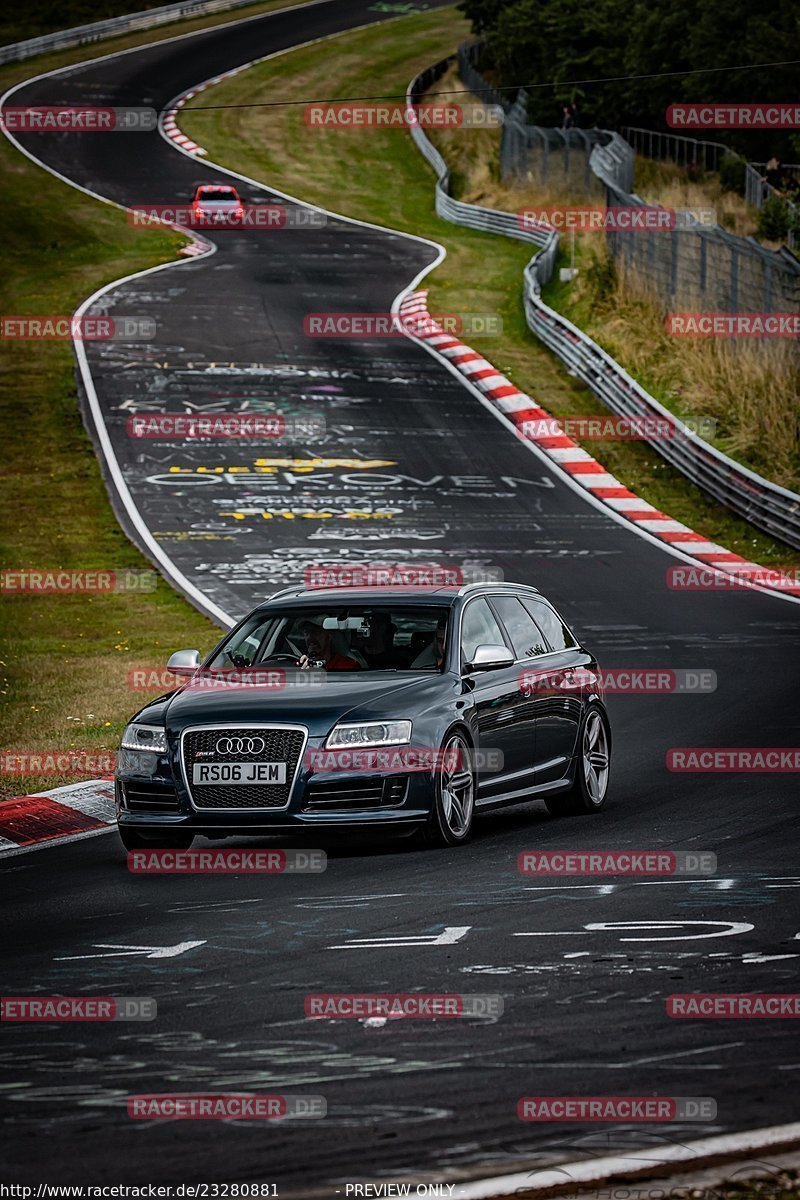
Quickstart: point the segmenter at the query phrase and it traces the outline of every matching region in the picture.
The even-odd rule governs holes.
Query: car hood
[[[164,721],[169,732],[176,735],[189,725],[277,722],[298,722],[308,727],[310,736],[324,736],[340,720],[376,720],[411,717],[425,710],[445,690],[453,687],[453,679],[439,674],[419,673],[400,675],[388,672],[372,672],[367,676],[349,672],[321,673],[312,681],[288,682],[278,690],[262,686],[185,687],[147,707],[136,718],[140,723]]]

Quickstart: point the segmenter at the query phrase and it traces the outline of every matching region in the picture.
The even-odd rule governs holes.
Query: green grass
[[[159,578],[156,592],[85,596],[4,596],[1,603],[0,696],[5,749],[36,751],[46,749],[115,750],[124,722],[148,697],[128,690],[127,677],[131,666],[160,665],[172,649],[188,645],[210,649],[219,631]],[[64,342],[3,342],[0,354],[0,409],[3,431],[0,522],[0,556],[4,568],[124,569],[150,567],[121,531],[111,510],[92,445],[79,415],[71,344]],[[41,170],[0,137],[0,165],[5,181],[0,230],[4,253],[0,298],[3,314],[70,314],[86,296],[103,284],[137,270],[177,259],[185,238],[167,231],[131,229],[124,213],[85,196]],[[86,48],[0,70],[3,88],[40,70],[87,57]],[[0,775],[0,796],[7,797],[72,781],[72,776],[22,777]],[[147,41],[147,34],[102,44],[104,51]],[[184,22],[180,29],[219,22]],[[279,0],[258,8],[280,7]]]
[[[50,748],[115,749],[124,720],[145,700],[127,689],[127,669],[184,645],[210,646],[215,638],[212,626],[161,580],[153,594],[120,593],[93,596],[3,596],[2,696],[4,748],[35,750]],[[4,568],[123,569],[150,566],[125,538],[111,511],[93,448],[79,415],[70,342],[4,342],[0,370],[0,409],[3,426],[0,532]],[[7,251],[0,293],[5,314],[69,314],[91,290],[126,273],[173,259],[185,240],[173,232],[132,230],[122,212],[89,199],[28,163],[3,139],[0,143],[0,165],[7,181],[0,216],[0,237]],[[61,776],[43,779],[0,777],[3,796],[74,781]]]
[[[503,335],[475,343],[501,371],[554,415],[607,415],[608,410],[584,387],[568,377],[558,360],[540,345],[527,328],[521,304],[522,272],[531,254],[522,243],[458,228],[436,218],[433,203],[433,174],[405,131],[310,130],[304,123],[302,106],[269,108],[245,107],[258,101],[401,93],[418,70],[450,54],[469,31],[466,21],[449,9],[402,18],[402,39],[393,23],[336,38],[336,81],[330,79],[331,43],[298,50],[257,66],[215,87],[190,103],[180,119],[183,130],[207,148],[211,159],[303,198],[347,214],[429,237],[445,245],[448,258],[428,278],[431,312],[494,312],[503,318]],[[703,495],[643,443],[585,443],[632,491],[715,542],[760,563],[788,565],[800,563],[800,555],[761,533]],[[222,104],[246,106],[222,109],[207,107]]]

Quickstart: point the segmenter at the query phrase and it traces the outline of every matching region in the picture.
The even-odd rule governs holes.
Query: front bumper
[[[199,835],[259,835],[270,831],[319,827],[334,828],[366,828],[374,826],[417,826],[429,820],[434,802],[434,779],[432,771],[384,770],[315,770],[305,761],[323,748],[324,738],[309,738],[285,807],[237,809],[233,808],[199,809],[191,794],[182,765],[180,741],[170,739],[170,753],[160,756],[151,774],[140,774],[127,763],[118,769],[115,781],[116,814],[119,824],[142,831],[190,830]]]

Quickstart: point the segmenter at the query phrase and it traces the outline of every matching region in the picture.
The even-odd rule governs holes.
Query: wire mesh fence
[[[723,158],[733,154],[730,148],[720,143],[634,127],[622,126],[620,132],[636,153],[648,158],[660,161],[669,161],[687,168],[701,168],[706,171],[718,171]]]
[[[607,207],[650,208],[634,192],[635,152],[715,171],[729,149],[719,143],[628,128],[619,133],[603,130],[541,128],[527,123],[527,96],[523,89],[514,98],[491,87],[477,69],[481,44],[467,43],[458,50],[459,71],[464,84],[488,102],[501,104],[505,111],[500,154],[501,177],[506,182],[546,188],[556,195],[579,195],[592,202],[603,196]],[[705,226],[699,223],[694,227],[609,229],[606,243],[616,262],[661,298],[665,311],[677,306],[717,311],[800,312],[800,264],[787,248],[769,250],[753,239],[736,236],[716,225]]]

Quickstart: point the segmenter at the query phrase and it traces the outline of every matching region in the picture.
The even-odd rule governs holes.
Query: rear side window
[[[553,609],[543,600],[534,599],[526,596],[523,600],[524,605],[544,633],[547,640],[554,651],[576,647],[578,643],[567,626]]]
[[[463,662],[471,662],[478,646],[488,644],[505,646],[504,636],[485,598],[481,597],[469,603],[465,611],[462,622],[461,644]]]
[[[492,604],[503,623],[512,643],[516,659],[533,658],[548,652],[548,647],[542,632],[519,599],[514,596],[492,596]]]

